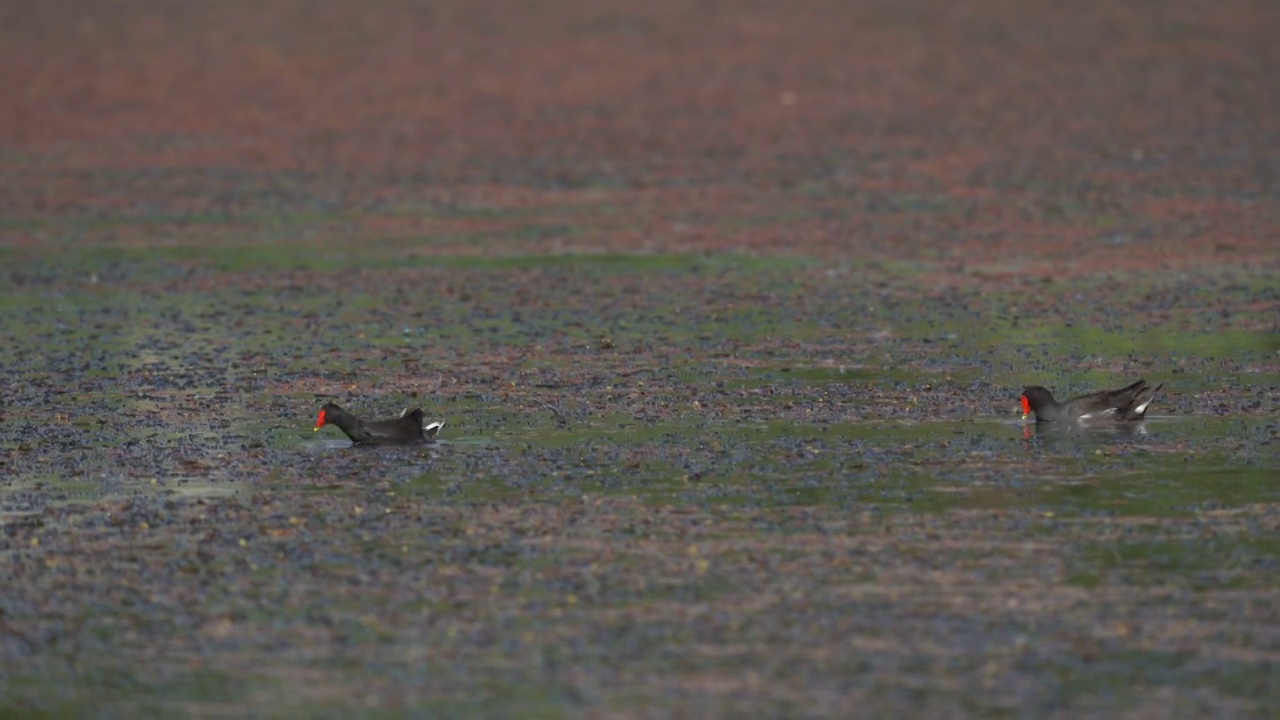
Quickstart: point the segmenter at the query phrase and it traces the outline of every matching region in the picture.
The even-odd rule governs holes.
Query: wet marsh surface
[[[833,270],[818,262],[733,256],[526,257],[332,269],[327,258],[254,272],[132,251],[79,263],[12,251],[3,335],[10,390],[4,410],[5,648],[9,707],[72,711],[88,705],[179,713],[257,707],[292,713],[373,705],[426,712],[574,712],[589,708],[847,712],[860,702],[941,711],[960,701],[967,711],[1142,706],[1146,687],[1168,688],[1212,708],[1253,709],[1275,689],[1269,647],[1275,648],[1277,358],[1265,311],[1221,315],[1201,303],[1274,308],[1274,289],[1249,275],[1204,273],[1193,296],[1169,291],[1185,279],[1147,278],[1126,305],[1157,297],[1163,319],[1132,329],[1143,351],[1119,352],[1107,322],[1114,296],[1075,302],[1073,324],[1010,293],[913,289],[909,272]],[[1140,376],[1166,385],[1150,418],[1138,428],[1035,428],[1016,414],[1018,388],[1034,379],[1066,393]],[[354,448],[334,428],[312,433],[315,410],[329,398],[371,415],[419,404],[447,423],[441,443],[409,448]]]
[[[1128,51],[1214,81],[1186,96],[1093,66],[1086,50],[1047,43],[1063,94],[1085,104],[1067,140],[1048,125],[1007,132],[1012,114],[1058,122],[1057,101],[992,68],[980,46],[1018,55],[1025,50],[999,7],[953,18],[973,46],[942,64],[889,49],[939,47],[952,30],[874,3],[856,12],[878,40],[855,52],[826,28],[855,10],[827,5],[806,15],[745,8],[731,44],[691,42],[682,28],[713,10],[662,2],[643,12],[565,6],[563,22],[449,6],[455,15],[386,10],[350,25],[348,41],[399,69],[332,81],[343,101],[254,93],[252,79],[304,86],[332,60],[286,43],[298,17],[236,4],[149,16],[138,8],[87,13],[76,31],[34,10],[0,45],[47,63],[22,89],[29,110],[0,123],[0,715],[851,716],[1263,716],[1280,702],[1280,413],[1280,275],[1273,175],[1253,147],[1277,105],[1247,3],[1226,2],[1199,19],[1142,23],[1102,8],[1073,18],[1055,38],[1120,27],[1148,34]],[[1139,379],[1164,384],[1144,424],[1083,429],[1025,424],[1016,401],[1023,384],[1045,384],[1061,398]],[[355,449],[336,428],[311,429],[325,401],[374,418],[417,405],[445,425],[438,444]],[[188,99],[160,92],[192,53],[183,43],[138,44],[121,17],[227,57]],[[643,124],[581,100],[610,96],[640,57],[650,62]],[[440,68],[381,55],[420,22],[457,56]],[[582,66],[574,81],[532,100],[480,48],[536,73]],[[456,104],[449,113],[392,103],[386,77],[416,78]],[[78,58],[52,51],[63,33],[80,34],[83,52],[104,62],[95,94],[75,95]],[[852,108],[834,91],[839,69],[867,68]],[[707,82],[672,84],[666,59],[680,54]],[[369,128],[384,112],[451,126]],[[349,25],[340,2],[298,27]],[[139,80],[117,53],[121,37],[153,73]],[[247,12],[277,36],[227,34]],[[216,88],[249,90],[235,104],[207,106]],[[1173,100],[1208,128],[1168,121]],[[779,42],[793,48],[781,77],[772,65]],[[499,107],[537,107],[516,124]],[[1244,61],[1213,52],[1227,37]],[[1230,123],[1208,110],[1235,102]],[[326,108],[300,121],[290,107]],[[988,95],[961,81],[984,76]],[[1146,86],[1140,108],[1124,91]]]

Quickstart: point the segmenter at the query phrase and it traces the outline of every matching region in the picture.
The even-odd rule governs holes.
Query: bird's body
[[[334,424],[342,431],[357,445],[402,445],[433,441],[443,426],[444,422],[436,422],[423,427],[424,412],[419,408],[405,409],[398,419],[366,421],[346,411],[335,403],[327,403],[321,409],[314,430],[318,431],[326,424]]]
[[[1142,420],[1156,393],[1163,385],[1151,387],[1143,379],[1119,389],[1103,391],[1077,396],[1061,403],[1055,400],[1049,390],[1040,386],[1026,386],[1020,399],[1025,418],[1034,413],[1038,422],[1088,421],[1105,419],[1112,421],[1133,421]]]

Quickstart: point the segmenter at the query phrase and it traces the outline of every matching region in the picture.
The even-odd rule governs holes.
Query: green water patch
[[[1192,356],[1204,359],[1233,358],[1251,355],[1259,356],[1273,353],[1280,349],[1280,340],[1274,332],[1241,330],[1227,330],[1210,333],[1191,332],[1174,327],[1164,327],[1125,332],[1110,331],[1092,327],[1052,327],[1044,326],[1020,331],[1009,331],[1005,338],[1007,342],[1051,347],[1066,346],[1083,353],[1111,356],[1122,356],[1135,353],[1148,357],[1173,355]]]
[[[1261,443],[1235,442],[1266,427],[1262,421],[1149,421],[1145,426],[1120,432],[1108,429],[1059,434],[1037,433],[1013,421],[992,419],[940,422],[874,422],[808,424],[780,422],[728,425],[688,419],[663,423],[631,423],[615,418],[588,426],[510,428],[480,437],[441,447],[429,473],[408,480],[407,491],[454,501],[486,502],[522,495],[546,500],[598,496],[632,497],[656,503],[689,503],[701,506],[744,505],[771,508],[817,505],[854,509],[872,504],[901,511],[934,513],[978,509],[1033,510],[1049,517],[1123,516],[1186,517],[1210,509],[1280,501],[1280,490],[1270,480],[1280,468]],[[478,465],[462,458],[481,449],[486,460]],[[457,461],[469,469],[464,475],[453,469]]]
[[[1257,569],[1273,562],[1280,554],[1280,539],[1255,534],[1247,528],[1232,528],[1229,522],[1222,524],[1224,530],[1207,537],[1173,538],[1153,527],[1150,538],[1129,534],[1109,542],[1092,543],[1082,548],[1082,556],[1070,567],[1074,582],[1094,585],[1108,581],[1160,586],[1176,582],[1190,589],[1257,587],[1266,580],[1258,575]]]
[[[1113,643],[1103,642],[1069,661],[1056,661],[1050,669],[1061,684],[1060,692],[1077,697],[1108,697],[1113,704],[1117,698],[1127,698],[1129,702],[1137,702],[1142,692],[1163,686],[1182,685],[1209,689],[1230,697],[1251,699],[1268,696],[1275,680],[1274,673],[1255,664],[1234,661],[1207,663],[1193,650],[1154,650],[1113,647]],[[1106,658],[1094,657],[1100,651],[1106,651]]]

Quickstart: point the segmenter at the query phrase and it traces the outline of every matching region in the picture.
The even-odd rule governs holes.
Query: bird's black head
[[[1035,385],[1024,387],[1020,400],[1022,408],[1024,414],[1024,418],[1034,412],[1038,413],[1040,409],[1054,402],[1054,398],[1049,390],[1041,386]]]
[[[322,406],[319,413],[314,430],[318,430],[327,423],[336,422],[337,418],[346,415],[345,411],[335,403],[329,402]]]

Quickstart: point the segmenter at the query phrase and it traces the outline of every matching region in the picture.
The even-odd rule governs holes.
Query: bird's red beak
[[[315,427],[313,428],[313,432],[317,431],[326,424],[326,412],[322,409],[319,414]]]
[[[1031,407],[1028,399],[1025,394],[1020,397],[1021,406],[1023,411],[1023,417],[1024,419],[1030,415],[1031,411]],[[322,420],[323,418],[323,412],[322,414]]]

